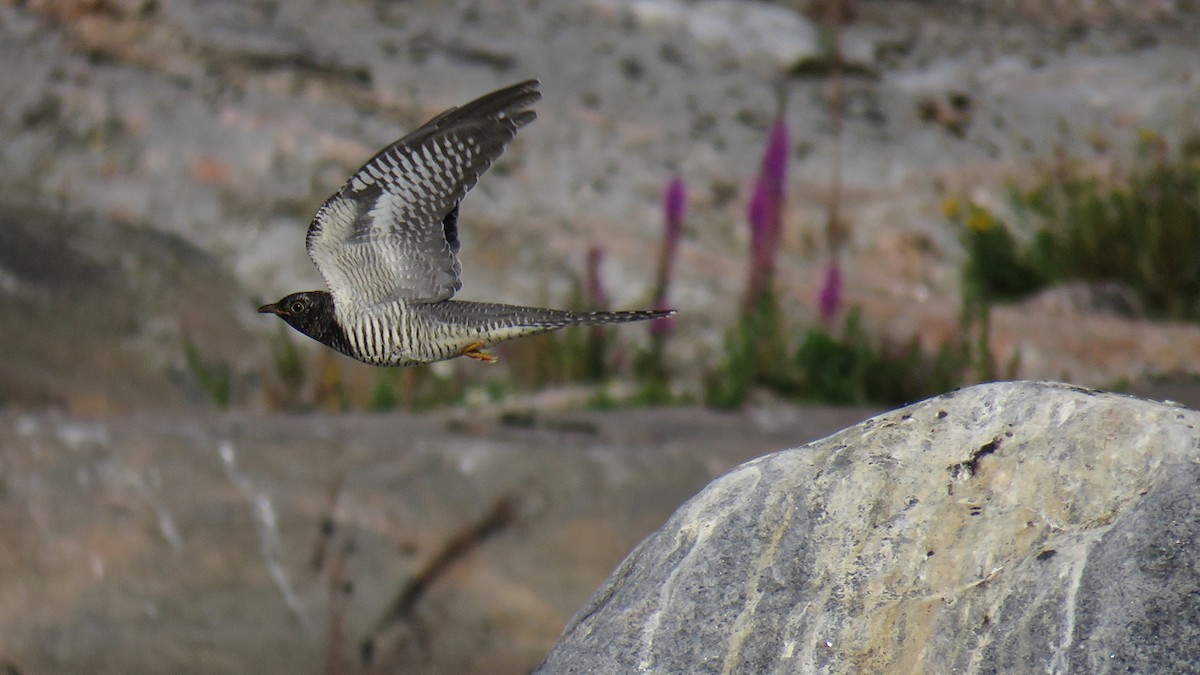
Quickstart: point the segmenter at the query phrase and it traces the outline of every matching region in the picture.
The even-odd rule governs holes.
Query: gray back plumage
[[[375,306],[399,300],[429,304],[449,299],[461,287],[457,223],[459,203],[515,136],[517,131],[536,117],[530,106],[541,98],[538,81],[527,81],[493,92],[463,106],[449,109],[378,153],[363,166],[318,211],[310,225],[306,241],[308,254],[326,281],[341,316],[356,316]]]

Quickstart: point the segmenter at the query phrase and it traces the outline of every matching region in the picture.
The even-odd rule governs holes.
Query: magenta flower
[[[781,198],[787,173],[790,154],[790,137],[785,118],[781,116],[776,118],[768,132],[767,142],[761,164],[761,177],[774,188],[774,192]]]
[[[663,252],[661,258],[665,266],[660,269],[660,281],[666,282],[670,277],[670,273],[677,250],[682,231],[683,221],[686,210],[686,185],[680,177],[675,176],[667,183],[663,193],[663,205],[665,217]]]
[[[754,303],[764,292],[768,291],[773,281],[776,259],[781,240],[787,172],[790,153],[790,138],[785,119],[780,115],[769,129],[758,176],[754,184],[747,210],[747,216],[751,229],[750,245],[751,265],[747,300]]]
[[[662,200],[664,215],[664,232],[654,295],[655,308],[662,309],[669,309],[668,300],[669,287],[681,237],[686,207],[686,186],[681,177],[675,175],[664,187]],[[671,333],[674,327],[674,321],[671,317],[650,322],[649,330],[653,337],[660,339]]]
[[[842,302],[842,279],[839,264],[835,261],[828,266],[823,283],[818,293],[817,302],[821,319],[827,326],[831,326],[839,313]]]

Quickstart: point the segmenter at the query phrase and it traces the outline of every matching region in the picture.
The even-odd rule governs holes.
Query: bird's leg
[[[495,355],[482,351],[485,343],[476,341],[464,348],[463,355],[473,359],[488,363],[496,363],[499,358]]]

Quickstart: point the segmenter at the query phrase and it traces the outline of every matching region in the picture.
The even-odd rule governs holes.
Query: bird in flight
[[[607,324],[660,318],[674,314],[673,310],[582,312],[450,299],[461,288],[458,227],[460,202],[521,128],[537,117],[530,107],[541,98],[538,81],[532,80],[509,86],[442,113],[376,154],[319,208],[308,229],[305,248],[330,290],[296,292],[257,310],[277,315],[296,330],[342,353],[371,365],[404,366],[463,356],[494,364],[496,356],[484,350],[498,342],[578,325]]]

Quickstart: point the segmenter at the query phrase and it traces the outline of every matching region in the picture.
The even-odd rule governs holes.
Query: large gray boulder
[[[711,483],[633,551],[574,618],[540,672],[785,673],[1200,672],[1200,413],[1175,406],[1057,384],[1016,382],[975,386],[876,417],[818,442],[751,461]]]

